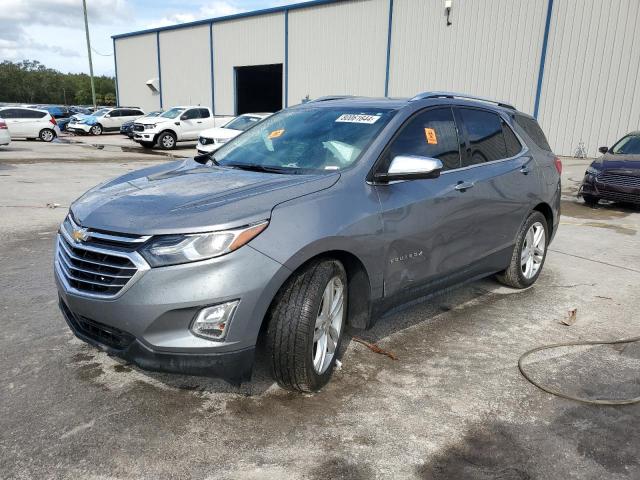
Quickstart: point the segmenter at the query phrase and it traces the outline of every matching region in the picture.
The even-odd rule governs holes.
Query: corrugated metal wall
[[[211,107],[211,76],[210,72],[211,54],[209,44],[209,25],[160,32],[160,57],[162,73],[162,97],[164,108],[176,105],[201,105]]]
[[[540,93],[539,118],[555,152],[570,156],[582,140],[590,155],[595,155],[598,145],[610,144],[629,130],[640,129],[640,45],[640,0],[453,0],[452,25],[447,27],[443,0],[394,0],[390,46],[388,95],[409,96],[424,90],[450,90],[507,100],[528,114],[534,111],[548,6],[553,3],[543,81]],[[285,46],[288,42],[288,105],[298,104],[305,96],[315,97],[331,94],[384,95],[387,71],[387,50],[390,0],[346,0],[330,4],[294,7],[290,10],[213,22],[215,113],[232,115],[235,110],[235,66],[285,63]],[[178,103],[210,103],[211,89],[209,23],[160,32],[163,98],[165,108]],[[159,107],[159,96],[151,94],[144,82],[157,76],[156,33],[115,39],[120,104],[135,104],[150,109]],[[288,15],[288,37],[285,33],[285,19]]]
[[[587,1],[583,0],[555,0],[554,4],[540,108],[539,119],[555,152],[572,155],[580,141],[584,142],[588,155],[596,155],[598,146],[604,145],[611,146],[614,141],[629,131],[640,129],[640,33],[640,0],[626,0]]]
[[[312,98],[330,94],[355,94],[369,96],[384,96],[386,61],[388,12],[389,2],[385,0],[358,0],[304,9],[289,12],[289,105],[300,103],[307,94]]]
[[[217,115],[233,115],[235,111],[235,84],[234,67],[240,66],[284,63],[284,12],[262,16],[235,20],[213,24],[213,40],[215,57],[214,64],[215,111]]]
[[[443,0],[395,0],[392,29],[389,96],[411,96],[420,91],[433,90],[455,91],[511,101],[519,108],[530,113],[533,111],[536,84],[544,29],[547,0],[455,0],[451,17],[452,25],[447,27]]]
[[[146,85],[147,80],[158,77],[156,39],[156,33],[148,34],[120,39],[115,42],[118,78],[119,105],[138,106],[146,111],[157,110],[160,106],[160,98],[158,94],[154,94]]]

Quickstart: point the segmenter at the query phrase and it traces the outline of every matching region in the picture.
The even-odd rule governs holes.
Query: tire
[[[533,211],[525,221],[517,235],[515,245],[510,263],[507,269],[497,275],[497,279],[502,283],[512,288],[523,289],[528,287],[534,284],[538,278],[542,270],[546,257],[547,249],[549,238],[549,229],[547,221],[544,215],[537,211]],[[531,258],[530,271],[528,262],[523,264],[525,255],[527,260]],[[542,229],[541,238],[537,232]],[[541,245],[542,240],[545,245]]]
[[[98,136],[102,134],[103,130],[102,126],[100,124],[96,124],[91,127],[90,132],[93,135]]]
[[[585,195],[583,194],[582,196],[585,204],[591,207],[594,207],[598,205],[600,199],[597,197],[590,195]]]
[[[158,136],[157,142],[160,147],[165,150],[170,150],[175,148],[176,144],[176,137],[173,133],[169,132],[163,132]]]
[[[293,274],[274,300],[269,317],[269,323],[266,334],[266,347],[273,377],[282,388],[294,391],[307,392],[315,392],[322,388],[331,378],[345,325],[348,301],[347,276],[341,263],[335,260],[319,260],[311,263],[300,271]],[[329,291],[333,294],[334,316],[330,315],[328,304],[325,300]],[[341,294],[335,290],[341,286]],[[333,322],[325,320],[333,318]],[[332,327],[334,333],[329,333]],[[333,346],[333,353],[329,352]]]
[[[56,137],[56,135],[54,130],[45,128],[46,129],[42,129],[39,133],[39,137],[42,141],[46,142],[50,142],[54,140]]]
[[[150,149],[154,147],[154,143],[153,142],[149,142],[143,141],[145,142],[139,142],[139,143],[142,147],[146,149]]]

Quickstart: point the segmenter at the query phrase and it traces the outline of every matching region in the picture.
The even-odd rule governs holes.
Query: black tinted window
[[[130,110],[129,113],[129,115],[134,116],[141,116],[145,114],[140,110]]]
[[[510,127],[503,120],[503,132],[506,145],[506,153],[508,157],[512,157],[518,154],[522,149],[521,144],[516,136]]]
[[[210,117],[210,113],[208,109],[206,108],[200,108],[199,110],[201,119],[202,118],[208,118]]]
[[[110,117],[119,117],[124,115],[124,112],[121,110],[113,110],[109,112]]]
[[[399,155],[414,155],[441,159],[444,171],[460,167],[459,144],[455,122],[450,108],[439,108],[420,113],[409,121],[389,147],[388,151],[387,166],[393,158]]]
[[[551,152],[552,150],[548,142],[544,133],[536,120],[532,118],[520,115],[515,115],[514,120],[526,133],[537,146],[542,149]]]
[[[199,109],[189,109],[191,110],[187,110],[182,116],[181,119],[186,120],[200,118]]]
[[[640,154],[640,135],[627,135],[617,142],[611,150],[615,154],[619,154],[636,155]]]
[[[16,109],[8,109],[0,111],[0,118],[7,119],[9,119],[18,118],[17,114],[18,110]]]
[[[488,162],[497,160],[507,158],[506,146],[502,129],[502,120],[497,114],[482,110],[460,108],[459,112],[467,133],[467,154],[463,160],[463,166]]]

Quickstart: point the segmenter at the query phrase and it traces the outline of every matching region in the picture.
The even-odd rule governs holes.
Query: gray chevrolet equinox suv
[[[544,264],[547,248],[559,224],[561,163],[550,150],[537,121],[507,104],[447,92],[425,92],[410,99],[324,98],[281,111],[233,139],[214,154],[160,165],[125,174],[90,190],[73,203],[56,239],[55,274],[62,313],[78,338],[150,370],[219,377],[236,384],[250,378],[257,346],[263,349],[275,380],[286,389],[315,392],[330,379],[346,326],[363,329],[384,314],[453,285],[494,274],[500,281],[514,288],[525,288],[536,282]]]

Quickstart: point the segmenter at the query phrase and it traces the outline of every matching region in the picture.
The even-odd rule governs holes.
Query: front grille
[[[133,129],[134,131],[139,132],[144,131],[144,125],[140,124],[134,124]]]
[[[640,204],[640,194],[626,193],[617,191],[603,190],[598,190],[598,197],[608,200],[625,203],[629,203]]]
[[[74,314],[60,298],[59,302],[61,310],[66,319],[77,332],[98,342],[113,348],[122,350],[126,348],[134,341],[134,337],[130,334],[117,328],[108,326],[84,316]]]
[[[204,137],[200,136],[199,139],[199,143],[202,145],[207,145],[215,143],[213,142],[215,141],[211,138]]]
[[[56,259],[59,273],[68,286],[80,293],[101,297],[112,297],[121,292],[139,271],[144,262],[133,262],[139,255],[133,251],[146,241],[149,237],[117,235],[82,229],[68,216],[62,225],[57,247]],[[79,230],[84,230],[85,240],[76,242],[72,239],[73,233]]]
[[[640,176],[627,175],[618,173],[603,172],[596,178],[598,182],[606,185],[610,185],[619,187],[636,188],[640,188]]]

